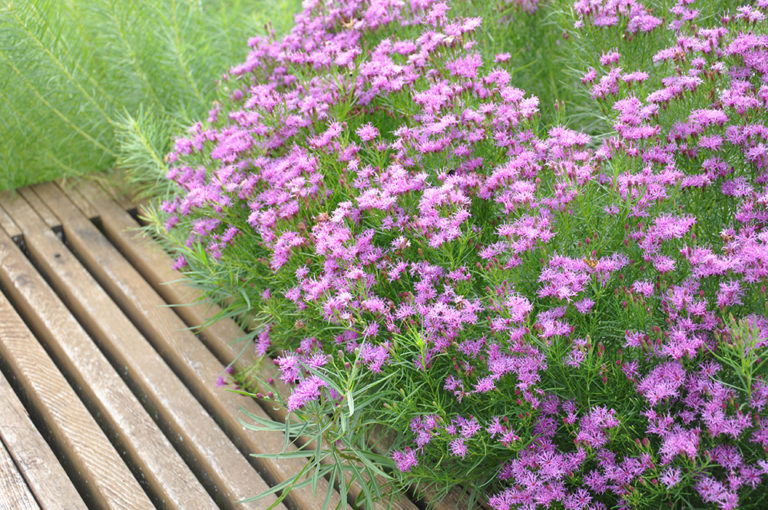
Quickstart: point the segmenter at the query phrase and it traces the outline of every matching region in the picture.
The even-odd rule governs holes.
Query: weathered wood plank
[[[45,274],[79,320],[128,380],[159,421],[169,430],[169,438],[185,455],[198,476],[204,477],[204,483],[218,504],[226,508],[264,508],[275,500],[271,498],[245,504],[237,503],[269,488],[183,384],[163,361],[158,354],[86,270],[57,238],[24,199],[13,199],[2,203],[4,208],[24,232],[27,247],[32,258]],[[65,225],[65,236],[70,236]]]
[[[95,207],[86,199],[83,196],[79,188],[80,181],[76,181],[74,182],[70,181],[65,183],[60,181],[59,185],[60,189],[67,195],[71,202],[77,206],[84,215],[91,219],[96,218],[99,214]]]
[[[262,418],[268,418],[261,407],[253,400],[232,393],[215,385],[218,378],[225,373],[223,364],[216,359],[166,303],[80,211],[52,183],[34,187],[35,191],[48,204],[64,225],[68,241],[77,250],[90,270],[147,337],[151,338],[154,346],[182,378],[187,386],[215,417],[222,427],[241,449],[249,453],[276,453],[282,451],[286,440],[280,432],[256,434],[246,429],[238,420],[240,407]],[[300,472],[305,465],[300,458],[287,458],[279,461],[255,458],[254,463],[278,483]],[[322,505],[323,499],[312,493],[310,486],[296,490],[290,497],[291,502],[303,508],[314,509]],[[330,501],[333,509],[340,497],[336,494]],[[318,490],[324,495],[328,485],[321,483]]]
[[[18,193],[29,203],[39,216],[49,228],[54,228],[60,226],[60,222],[47,205],[36,196],[29,187],[28,187],[18,189]]]
[[[6,213],[0,208],[0,228],[6,231],[10,237],[15,237],[21,235],[21,231]]]
[[[172,270],[173,261],[158,245],[137,229],[137,223],[101,190],[87,182],[81,189],[84,195],[98,210],[103,228],[112,241],[137,268],[148,282],[152,283],[155,290],[170,303],[194,303],[202,298],[202,292],[182,283],[182,274]],[[221,359],[228,364],[235,364],[240,370],[259,363],[252,349],[243,350],[243,345],[232,341],[241,338],[246,334],[231,320],[222,320],[203,330],[207,345]],[[188,306],[181,306],[174,308],[189,326],[199,326],[208,322],[208,318],[219,312],[219,308],[202,302]],[[286,395],[289,389],[279,381],[276,368],[265,359],[259,365],[260,375],[265,379],[272,377],[276,382],[277,390]],[[393,498],[392,507],[396,509],[416,509],[415,505],[404,497]],[[270,405],[269,412],[272,419],[285,421],[286,411]],[[359,492],[359,487],[352,487],[352,494],[355,498]],[[453,507],[446,506],[441,508],[446,510]]]
[[[40,508],[27,486],[25,481],[4,445],[0,441],[0,510],[34,510]]]
[[[68,455],[93,503],[106,508],[128,508],[145,509],[153,506],[149,499],[76,394],[16,313],[4,295],[0,294],[0,353],[6,365],[15,376],[27,395],[31,404],[41,416],[62,451]]]
[[[38,338],[54,356],[59,366],[80,389],[80,395],[97,409],[112,436],[117,438],[131,464],[137,467],[157,502],[168,508],[189,509],[216,509],[216,505],[154,422],[88,335],[13,242],[0,231],[0,280],[17,309],[26,317],[28,322],[36,324]]]
[[[52,451],[30,419],[26,411],[3,375],[0,375],[0,438],[7,448],[27,482],[29,487],[44,510],[86,510],[85,504]]]

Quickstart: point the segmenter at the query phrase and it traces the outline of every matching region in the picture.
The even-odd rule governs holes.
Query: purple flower
[[[387,343],[380,345],[374,346],[366,343],[361,346],[360,355],[361,359],[372,372],[376,373],[380,373],[382,367],[390,357],[390,345]]]
[[[454,456],[464,459],[467,453],[467,448],[464,442],[464,438],[460,437],[455,439],[450,442],[449,447],[449,453]]]
[[[675,486],[680,482],[681,478],[681,470],[682,469],[678,468],[669,467],[662,471],[659,479],[663,485],[664,485],[669,489]]]
[[[294,389],[292,393],[287,400],[286,407],[289,412],[294,411],[319,398],[321,388],[326,387],[327,383],[318,376],[312,375],[300,382]]]
[[[673,429],[662,436],[663,443],[659,451],[662,457],[663,464],[668,464],[678,455],[686,455],[689,459],[693,460],[697,457],[700,438],[700,431],[697,429],[688,430],[676,424]]]
[[[363,142],[367,142],[376,138],[379,134],[378,129],[374,127],[371,123],[367,123],[356,130],[357,135],[360,137]]]
[[[615,416],[615,410],[599,406],[593,409],[589,414],[583,417],[580,422],[579,430],[575,440],[597,449],[606,445],[608,441],[606,430],[612,428],[619,427],[619,421]]]
[[[581,300],[573,303],[575,308],[582,314],[588,314],[591,310],[595,303],[591,298],[585,298]]]
[[[582,510],[588,507],[593,498],[586,489],[581,488],[565,497],[564,508],[567,510]]]
[[[416,452],[409,447],[407,447],[402,451],[394,451],[391,455],[396,464],[398,469],[402,472],[408,472],[419,464],[416,456]]]
[[[479,53],[474,53],[474,54],[464,57],[459,58],[454,61],[447,64],[446,67],[453,75],[465,78],[476,78],[478,68],[482,66],[483,62]]]
[[[720,289],[717,296],[717,304],[720,308],[727,306],[742,305],[741,297],[743,294],[739,281],[734,280],[730,280],[727,282],[720,282]]]
[[[481,378],[476,382],[475,387],[473,391],[475,393],[486,393],[495,389],[496,387],[493,376],[487,376],[482,378]]]
[[[679,389],[685,381],[686,372],[681,363],[677,362],[668,362],[659,365],[655,368],[644,378],[639,383],[637,387],[639,392],[646,398],[651,405],[655,405],[662,400],[679,396]]]
[[[632,289],[639,294],[643,295],[645,297],[651,297],[654,293],[654,284],[645,280],[639,280],[632,283]]]
[[[600,58],[600,64],[604,66],[611,66],[619,61],[620,57],[620,53],[615,49],[606,53],[604,52]]]
[[[461,417],[458,417],[457,421],[460,428],[460,434],[462,438],[468,439],[472,437],[482,429],[479,423],[476,418],[472,417],[465,419]]]

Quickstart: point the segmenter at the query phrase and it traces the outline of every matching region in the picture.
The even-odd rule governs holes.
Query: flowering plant
[[[179,253],[176,265],[254,322],[254,349],[272,357],[289,392],[273,394],[288,409],[294,432],[316,438],[317,471],[337,481],[347,472],[362,486],[366,506],[382,495],[381,484],[435,489],[437,499],[459,485],[493,509],[700,506],[761,508],[768,504],[768,417],[766,281],[768,274],[768,175],[766,163],[768,80],[765,0],[729,11],[727,2],[661,2],[652,6],[635,0],[513,1],[480,12],[471,2],[423,0],[307,0],[293,30],[281,39],[254,37],[247,61],[232,68],[221,85],[222,101],[174,145],[167,177],[177,185],[177,193],[162,205],[164,227]],[[511,25],[554,33],[550,66],[568,66],[554,108],[515,85],[523,68],[517,48],[492,45]],[[275,384],[255,377],[244,384]]]

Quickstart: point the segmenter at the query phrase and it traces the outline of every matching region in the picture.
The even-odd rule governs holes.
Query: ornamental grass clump
[[[762,508],[768,506],[768,416],[766,282],[768,275],[768,126],[768,40],[764,0],[742,6],[721,2],[643,2],[636,1],[510,2],[481,14],[469,1],[306,1],[292,31],[282,39],[254,37],[248,60],[231,68],[222,85],[222,100],[174,146],[168,176],[178,191],[162,205],[162,221],[178,252],[177,265],[251,325],[256,353],[272,357],[288,393],[251,372],[240,383],[273,396],[288,409],[289,424],[270,425],[317,441],[307,453],[317,476],[327,476],[346,493],[350,477],[364,488],[357,501],[366,507],[386,493],[386,484],[440,497],[459,486],[489,508],[659,508],[663,507]],[[540,99],[517,86],[516,47],[486,51],[499,26],[534,15],[556,34],[553,59],[568,98],[542,117]]]

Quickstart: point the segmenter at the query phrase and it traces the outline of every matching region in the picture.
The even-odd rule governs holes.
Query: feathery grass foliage
[[[3,0],[0,5],[0,132],[4,140],[0,152],[0,189],[7,189],[64,176],[73,176],[109,168],[117,163],[140,167],[149,181],[166,170],[159,155],[167,154],[172,135],[207,111],[214,96],[217,79],[231,62],[244,58],[246,41],[270,22],[277,31],[285,31],[299,0],[263,1],[233,0],[65,0]]]

